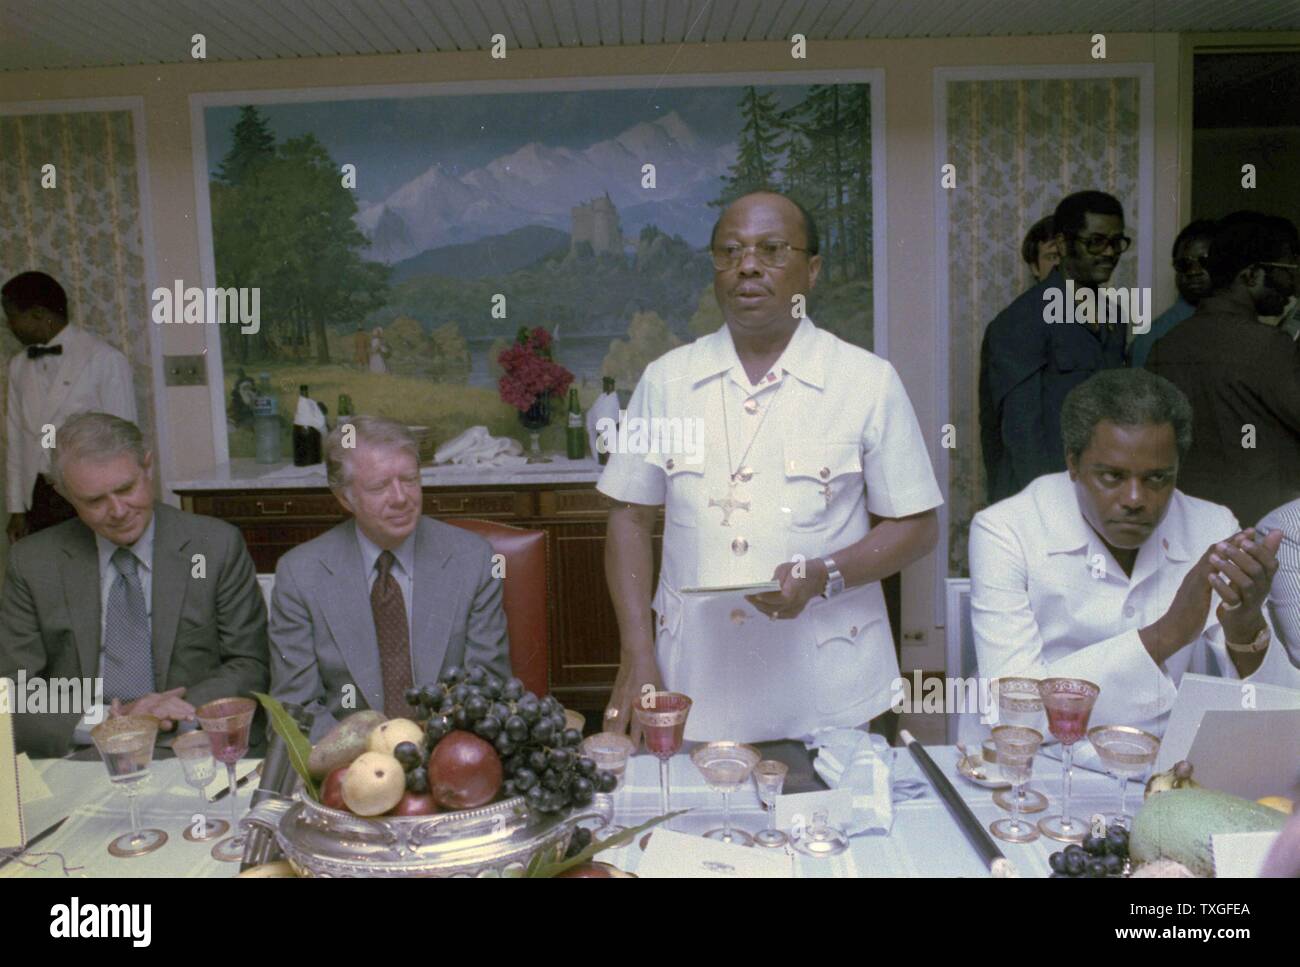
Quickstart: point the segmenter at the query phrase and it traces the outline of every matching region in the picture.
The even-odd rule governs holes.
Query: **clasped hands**
[[[182,698],[186,690],[183,685],[160,693],[149,693],[125,704],[116,698],[112,701],[109,712],[111,718],[126,715],[151,715],[160,719],[159,729],[164,732],[171,731],[178,721],[194,720],[196,708]]]
[[[1212,599],[1211,592],[1217,593],[1223,601],[1215,612],[1228,641],[1237,644],[1249,644],[1264,626],[1263,610],[1278,564],[1276,553],[1283,537],[1281,530],[1271,533],[1264,539],[1259,539],[1254,528],[1248,528],[1210,546],[1187,574],[1166,614],[1158,622],[1160,637],[1176,650],[1196,639],[1202,633]]]

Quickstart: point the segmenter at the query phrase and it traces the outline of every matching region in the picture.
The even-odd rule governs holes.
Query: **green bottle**
[[[337,412],[340,417],[354,415],[353,405],[350,396],[344,393],[340,393],[338,400],[338,408]]]
[[[576,387],[570,389],[566,433],[566,445],[567,457],[572,460],[581,460],[585,455],[586,447],[585,430]]]

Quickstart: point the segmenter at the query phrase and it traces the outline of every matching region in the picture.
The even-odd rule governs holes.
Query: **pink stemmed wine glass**
[[[236,862],[243,860],[245,836],[239,829],[238,793],[235,771],[236,763],[248,752],[251,727],[257,704],[252,698],[223,698],[204,704],[194,713],[211,744],[213,758],[226,765],[231,803],[231,827],[236,834],[217,843],[210,854],[219,861]]]
[[[650,695],[646,704],[636,707],[636,716],[642,730],[647,750],[660,761],[660,799],[661,815],[670,811],[669,760],[681,750],[684,740],[684,730],[693,700],[681,693],[658,691]]]
[[[1074,744],[1085,737],[1091,712],[1100,693],[1100,686],[1086,680],[1066,678],[1050,678],[1039,681],[1039,690],[1047,715],[1049,732],[1061,743],[1063,785],[1062,814],[1039,820],[1038,827],[1044,836],[1063,842],[1081,842],[1086,836],[1088,828],[1084,820],[1071,815],[1072,748]]]

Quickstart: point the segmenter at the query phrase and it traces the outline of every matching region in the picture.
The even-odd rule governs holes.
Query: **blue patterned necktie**
[[[155,691],[150,621],[139,576],[137,558],[129,548],[119,547],[113,552],[112,563],[118,574],[109,591],[101,674],[104,684],[105,702],[115,699],[128,702]]]

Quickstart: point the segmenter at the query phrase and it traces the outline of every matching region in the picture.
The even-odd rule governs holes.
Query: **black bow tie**
[[[60,344],[53,346],[29,346],[26,351],[29,359],[38,359],[46,355],[62,355],[64,349]]]

